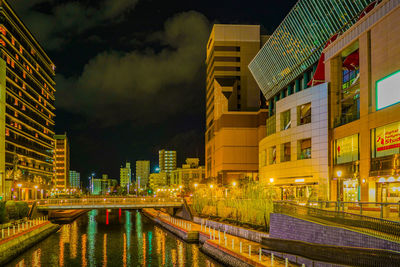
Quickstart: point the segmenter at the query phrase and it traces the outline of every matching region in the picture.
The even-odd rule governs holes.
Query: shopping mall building
[[[259,142],[259,166],[260,180],[274,185],[280,199],[310,200],[323,199],[350,201],[400,201],[400,103],[400,0],[371,1],[367,0],[344,0],[338,1],[300,0],[294,7],[248,66],[268,102],[269,116],[267,120],[267,136]]]

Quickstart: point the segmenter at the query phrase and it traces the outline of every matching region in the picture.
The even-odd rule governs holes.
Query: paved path
[[[147,209],[146,211],[157,217],[186,231],[194,231],[199,232],[199,235],[207,236],[209,242],[219,249],[224,251],[238,258],[251,261],[257,264],[257,266],[285,266],[285,261],[275,257],[272,265],[271,255],[265,255],[261,253],[261,259],[260,254],[261,244],[254,242],[216,230],[212,228],[189,221],[175,218],[165,213],[151,209]],[[298,266],[300,265],[288,263],[288,266]]]

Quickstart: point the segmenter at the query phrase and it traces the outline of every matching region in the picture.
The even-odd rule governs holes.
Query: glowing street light
[[[238,184],[234,181],[232,184],[233,186],[234,187]]]
[[[37,199],[37,193],[38,185],[36,185],[34,186],[35,190],[35,199]]]
[[[213,183],[212,185],[211,183],[209,187],[212,189],[214,187]]]
[[[271,178],[269,179],[270,183],[274,183],[274,178]]]
[[[19,200],[21,200],[21,190],[22,184],[17,184],[17,185],[19,189]]]
[[[343,174],[341,170],[338,170],[336,173],[338,178],[337,185],[337,200],[338,202],[342,199],[341,198],[340,178],[342,177],[342,173]],[[339,208],[339,203],[338,205],[338,210]]]

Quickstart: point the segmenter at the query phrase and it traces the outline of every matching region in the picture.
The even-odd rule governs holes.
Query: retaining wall
[[[53,233],[59,230],[61,226],[52,223],[48,223],[41,226],[31,231],[24,233],[21,235],[6,241],[0,244],[0,266],[4,266],[8,262],[12,260],[18,256],[24,251],[34,245],[38,243]]]
[[[198,217],[194,217],[193,220],[194,222],[199,224],[203,223],[203,226],[207,221],[207,227],[210,226],[215,229],[224,232],[224,231],[228,234],[247,239],[254,242],[261,243],[263,237],[269,237],[269,234],[264,232],[254,231],[256,230],[247,229],[236,226],[209,220]]]
[[[274,238],[305,241],[305,242],[329,245],[341,246],[358,247],[383,249],[396,251],[400,251],[400,243],[395,242],[363,233],[339,227],[331,226],[317,223],[278,213],[272,213],[270,216],[270,237]]]
[[[160,225],[166,229],[179,237],[189,243],[195,243],[199,242],[199,232],[197,231],[187,231],[175,225],[172,225],[168,222],[166,222],[148,212],[144,209],[142,211],[145,216]]]

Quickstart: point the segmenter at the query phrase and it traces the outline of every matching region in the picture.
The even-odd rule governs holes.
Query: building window
[[[310,159],[311,157],[311,138],[307,138],[309,139],[304,139],[299,141],[298,144],[298,158],[299,160],[304,159]]]
[[[359,119],[360,115],[360,91],[359,76],[360,78],[359,69],[359,53],[358,48],[357,50],[343,58],[342,69],[342,85],[340,89],[339,104],[339,117],[336,119],[335,126],[340,126],[351,122]]]
[[[359,141],[358,134],[353,135],[349,136],[339,139],[335,140],[335,164],[339,164],[357,161],[359,158]]]
[[[268,148],[268,163],[269,165],[276,164],[276,146],[275,146]]]
[[[297,107],[298,121],[298,125],[302,125],[306,124],[311,123],[311,103],[306,103],[308,104],[304,104]]]
[[[281,162],[286,162],[291,160],[291,144],[292,143],[288,142],[281,145]]]
[[[291,117],[290,110],[288,110],[286,111],[281,113],[280,124],[281,122],[280,130],[285,130],[290,128],[291,126]]]

